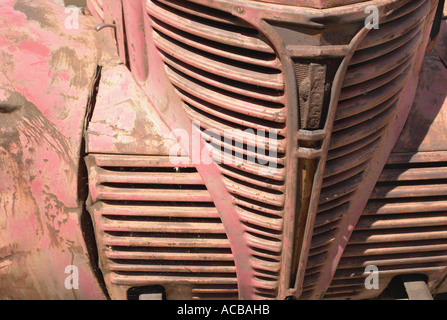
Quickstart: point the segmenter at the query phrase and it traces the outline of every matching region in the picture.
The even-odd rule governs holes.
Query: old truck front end
[[[4,298],[63,298],[72,294],[84,298],[126,299],[151,296],[172,299],[365,299],[378,297],[394,278],[404,275],[422,276],[432,293],[441,291],[447,270],[444,252],[447,242],[443,212],[447,208],[444,170],[447,157],[442,145],[421,150],[421,144],[403,147],[407,132],[416,132],[417,121],[407,121],[415,96],[420,72],[438,5],[437,0],[330,1],[176,0],[124,1],[88,0],[88,10],[94,17],[82,17],[80,28],[67,32],[62,9],[46,0],[43,6],[20,0],[0,4],[1,17],[6,17],[1,33],[3,107],[16,100],[15,108],[3,108],[2,173],[7,178],[2,188],[2,246],[6,252],[3,269],[0,262],[0,295]],[[63,270],[67,265],[79,266],[83,281],[77,290],[66,290]],[[44,264],[42,282],[59,272],[52,282],[61,289],[51,291],[32,277],[20,281],[9,276],[32,274]],[[378,286],[371,289],[364,285],[369,265],[378,272]],[[38,252],[52,252],[58,263],[41,258]],[[47,22],[58,15],[60,22]]]

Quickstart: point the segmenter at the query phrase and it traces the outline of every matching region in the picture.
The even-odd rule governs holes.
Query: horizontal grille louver
[[[445,270],[447,259],[447,164],[446,159],[442,162],[406,162],[402,163],[391,161],[386,165],[378,181],[367,205],[350,239],[339,265],[331,285],[325,296],[326,299],[335,299],[367,297],[368,293],[364,285],[366,276],[365,269],[368,265],[378,266],[380,282],[379,289],[383,290],[394,276],[402,274],[424,274],[428,276],[434,272]]]
[[[302,299],[312,295],[316,284],[322,275],[321,270],[327,262],[329,250],[344,216],[349,208],[350,201],[362,181],[364,172],[370,164],[370,160],[380,144],[381,137],[391,118],[402,89],[410,75],[414,54],[420,44],[422,23],[429,9],[429,1],[413,1],[394,12],[377,30],[372,29],[360,44],[352,58],[344,80],[336,112],[320,197],[304,281]]]
[[[98,239],[100,249],[104,250],[104,255],[107,260],[102,263],[110,273],[111,284],[129,287],[138,286],[177,284],[191,286],[192,299],[237,299],[238,295],[236,272],[233,257],[223,224],[210,196],[194,166],[185,158],[186,164],[173,165],[169,157],[148,157],[108,155],[93,155],[95,168],[89,170],[97,183],[92,193],[96,201],[92,207],[97,231],[102,234]]]
[[[153,40],[165,65],[166,72],[183,103],[184,108],[191,120],[200,122],[200,129],[214,151],[213,156],[218,162],[228,189],[234,198],[241,221],[245,228],[247,241],[252,251],[251,261],[255,274],[254,285],[257,295],[264,298],[275,298],[277,294],[282,240],[285,179],[286,126],[285,87],[281,64],[272,46],[257,30],[243,21],[227,13],[187,1],[167,0],[155,0],[147,2],[147,9],[153,31]],[[274,163],[277,169],[272,172],[266,170],[266,164]],[[233,134],[231,139],[222,139],[231,130]],[[260,131],[265,132],[266,140],[256,134]],[[210,134],[211,130],[219,133],[220,137]]]

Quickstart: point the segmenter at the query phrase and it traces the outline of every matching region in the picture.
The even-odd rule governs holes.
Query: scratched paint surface
[[[3,1],[0,5],[0,213],[0,299],[103,299],[104,295],[92,270],[81,230],[82,198],[78,196],[82,187],[78,179],[82,130],[89,93],[95,71],[98,53],[96,34],[90,30],[94,23],[91,19],[80,17],[80,30],[64,28],[66,15],[64,8],[49,1]],[[75,264],[79,270],[79,290],[67,289],[64,284],[66,278],[65,267]]]
[[[133,79],[127,68],[123,65],[107,65],[102,68],[101,77],[94,111],[86,135],[87,153],[131,154],[142,155],[165,155],[182,153],[175,137],[163,122],[146,96]]]

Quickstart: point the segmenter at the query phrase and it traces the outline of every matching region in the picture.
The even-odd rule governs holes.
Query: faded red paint
[[[80,150],[84,116],[93,75],[96,69],[96,57],[98,53],[94,47],[87,49],[85,45],[97,42],[95,35],[90,30],[93,21],[85,18],[81,19],[82,30],[66,31],[64,27],[64,9],[48,1],[4,1],[0,7],[1,24],[0,31],[0,69],[1,105],[8,103],[13,109],[1,113],[0,168],[1,181],[0,238],[0,299],[105,299],[104,294],[93,270],[81,229],[82,202],[78,195],[79,182],[78,177]],[[79,268],[80,290],[67,290],[64,285],[66,277],[65,268],[73,264]]]
[[[385,168],[381,173],[358,223],[350,228],[355,233],[348,241],[347,247],[341,254],[341,259],[336,268],[336,273],[329,290],[325,295],[325,299],[366,299],[376,297],[390,282],[393,278],[401,274],[419,273],[427,276],[428,286],[432,293],[443,293],[446,289],[445,277],[447,270],[443,257],[446,237],[444,215],[447,205],[444,199],[447,194],[445,187],[446,176],[444,163],[447,159],[446,149],[445,130],[447,103],[445,84],[447,80],[446,68],[442,61],[444,51],[442,38],[445,40],[447,23],[443,22],[441,26],[440,40],[431,52],[424,57],[416,95],[406,124],[388,159]],[[380,283],[379,290],[367,290],[361,285],[365,278],[364,272],[365,264],[380,264],[385,270],[379,274]],[[415,196],[418,201],[411,201]],[[347,275],[347,268],[352,275]]]
[[[314,7],[335,7],[324,11],[308,10],[283,2],[286,6],[269,5],[259,2],[194,0],[183,6],[171,1],[150,1],[146,3],[145,34],[150,68],[147,80],[141,77],[140,65],[134,63],[130,66],[162,120],[173,130],[179,128],[186,130],[191,137],[191,119],[200,120],[204,128],[222,128],[203,113],[209,113],[230,122],[259,128],[258,122],[252,123],[244,117],[257,117],[262,121],[287,122],[287,127],[276,132],[286,137],[278,147],[287,155],[281,162],[286,168],[270,178],[283,179],[287,176],[286,187],[278,189],[285,197],[258,192],[249,185],[254,181],[239,173],[237,178],[249,186],[230,182],[222,175],[236,175],[232,171],[213,164],[196,166],[219,212],[231,245],[238,274],[239,298],[271,297],[282,298],[289,296],[308,298],[322,298],[334,274],[348,237],[351,233],[393,145],[397,139],[406,119],[415,92],[418,75],[436,1],[380,2],[378,7],[382,22],[400,17],[399,8],[404,7],[402,15],[409,15],[399,23],[390,22],[383,33],[362,29],[365,16],[364,5],[349,6],[336,2],[304,2],[299,5]],[[295,97],[296,81],[301,81],[296,61],[323,57],[339,58],[341,64],[333,79],[309,79],[320,83],[333,80],[331,96],[326,98],[328,116],[323,129],[313,131],[297,123],[298,113],[305,114],[304,110],[297,110]],[[357,188],[356,196],[351,198],[349,210],[339,224],[339,233],[333,236],[328,235],[325,263],[313,258],[308,261],[308,254],[313,248],[314,219],[319,228],[328,228],[318,215],[319,205],[334,199]],[[341,152],[342,147],[365,137],[357,128],[351,134],[343,133],[342,128],[356,125],[354,114],[372,109],[371,102],[381,103],[382,96],[396,94],[398,88],[402,91],[395,109],[395,117],[381,115],[381,123],[368,121],[374,116],[364,117],[364,132],[377,133],[381,138],[376,149],[372,143],[366,154],[356,157]],[[280,249],[258,239],[255,248],[277,252],[281,256],[279,266],[251,262],[255,253],[249,232],[256,232],[246,226],[246,222],[277,230],[281,244]],[[309,208],[303,210],[305,228],[301,227],[303,234],[294,240],[296,230],[293,226],[299,202],[296,198],[297,176],[296,165],[306,160],[314,169],[303,182],[313,187],[313,191],[301,195],[309,198]],[[248,206],[254,210],[267,210],[260,205],[248,204],[233,195],[272,204],[283,208],[278,214],[281,222],[277,225],[267,219],[263,221],[242,213],[234,204]],[[424,21],[416,30],[421,32],[401,50],[397,50],[384,61],[368,62],[378,55],[387,55],[386,46],[378,46],[405,33],[418,21]],[[262,35],[262,39],[246,34],[235,36],[223,26],[217,32],[215,24],[207,25],[194,16],[204,17],[209,14],[206,7],[216,8],[214,19],[258,30]],[[332,27],[331,19],[345,25],[343,32],[331,37],[320,34],[310,38],[293,29],[279,26],[284,23],[323,27],[329,34]],[[242,92],[238,88],[208,77],[195,69],[240,82],[241,86],[247,83],[286,92],[285,96],[271,97],[248,89]],[[270,62],[258,61],[247,54],[236,58],[235,54],[207,44],[207,40],[276,56]],[[279,71],[265,80],[261,72],[243,72],[223,58],[219,61],[215,56],[239,60]],[[348,175],[349,164],[357,158],[369,161],[362,169],[365,173],[362,179],[343,183],[341,177],[331,177],[334,173]],[[221,95],[219,90],[210,91],[210,86],[252,98],[278,103],[276,109],[260,108],[229,94]],[[302,236],[302,241],[295,282],[291,271],[293,246]],[[396,80],[379,92],[373,90],[383,85],[384,77],[373,79],[374,74],[390,76],[389,69],[400,76],[401,83]],[[92,0],[90,8],[97,11],[96,16],[112,15],[111,7]],[[304,275],[316,262],[324,268],[318,279],[309,279]],[[315,112],[325,100],[318,100],[316,95],[307,112]],[[275,270],[280,276],[263,275],[259,268]],[[199,114],[183,107],[182,103],[191,104],[203,112]],[[130,57],[136,52],[143,52],[141,44],[130,48]],[[212,61],[207,55],[188,49],[186,45],[214,55]],[[124,7],[124,21],[136,13]],[[191,150],[191,142],[180,140],[184,150]],[[330,159],[342,156],[352,158],[335,163]],[[229,109],[240,117],[221,112],[220,108]],[[349,64],[356,64],[364,62],[362,67],[348,69]],[[249,167],[241,166],[239,170],[254,174]],[[328,189],[333,179],[336,183],[337,190]],[[176,10],[185,11],[192,16],[176,14]],[[375,53],[368,47],[381,47]],[[263,23],[264,18],[273,24]],[[361,97],[368,92],[372,92],[369,96]],[[317,158],[322,164],[317,167]],[[219,12],[229,12],[231,16]],[[332,130],[342,133],[332,134]]]
[[[169,298],[237,297],[241,299],[318,299],[337,294],[331,283],[346,278],[343,270],[351,265],[342,256],[350,250],[349,239],[360,239],[355,229],[371,227],[362,215],[370,198],[374,200],[393,195],[415,195],[429,188],[384,190],[380,185],[381,172],[405,124],[412,104],[437,0],[377,1],[382,27],[378,32],[364,27],[366,1],[269,1],[215,0],[89,1],[89,8],[96,20],[114,26],[92,33],[93,19],[84,18],[81,31],[59,32],[65,21],[62,9],[50,4],[38,7],[28,0],[15,0],[0,8],[0,14],[18,22],[2,27],[0,59],[8,77],[0,80],[9,91],[0,94],[3,100],[16,99],[22,106],[6,113],[19,125],[0,127],[6,139],[3,143],[5,181],[3,189],[11,206],[2,213],[9,218],[0,253],[13,256],[23,246],[34,253],[32,259],[42,259],[39,250],[50,250],[47,271],[66,263],[72,250],[82,257],[83,297],[103,298],[86,257],[86,247],[80,234],[81,200],[78,196],[81,139],[85,133],[89,196],[87,202],[99,248],[99,263],[111,298],[126,299],[128,288],[162,284]],[[257,147],[256,152],[230,143],[231,154],[220,150],[229,143],[212,137],[204,129],[223,133],[227,128],[265,130],[281,137],[266,147],[252,134],[238,134],[247,146]],[[187,150],[194,161],[195,141],[172,134],[181,128],[190,137],[203,135],[218,153],[206,153],[199,163],[173,164],[169,155]],[[221,164],[210,161],[231,158],[232,152],[274,162],[280,169],[261,175],[259,163]],[[445,147],[429,135],[418,151],[440,151]],[[441,265],[430,277],[430,286],[436,286],[445,271]],[[260,149],[278,149],[278,157],[261,154]],[[26,212],[17,215],[16,192]],[[407,126],[418,126],[423,120],[411,116]],[[411,140],[403,132],[395,150],[405,142]],[[443,127],[438,121],[434,131],[444,135]],[[31,260],[20,261],[32,273]],[[194,119],[202,124],[200,130],[191,126]],[[202,139],[199,150],[204,150],[208,143]],[[96,106],[88,105],[89,92]],[[187,261],[201,261],[191,266]],[[101,75],[95,73],[100,65]]]

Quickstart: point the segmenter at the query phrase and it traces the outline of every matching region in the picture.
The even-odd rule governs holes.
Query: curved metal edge
[[[235,208],[232,197],[229,193],[221,177],[221,172],[215,163],[210,159],[203,161],[198,164],[194,163],[206,186],[213,198],[217,209],[221,215],[221,219],[226,230],[234,257],[237,273],[240,299],[254,299],[254,289],[252,285],[254,278],[254,273],[249,262],[250,250],[244,237],[245,232]],[[174,91],[174,89],[167,77],[164,70],[162,61],[152,40],[152,29],[148,20],[149,18],[145,16],[144,27],[147,36],[146,41],[148,52],[148,59],[150,67],[147,80],[140,84],[147,95],[150,101],[158,111],[160,116],[172,131],[174,135],[178,134],[177,128],[185,131],[190,138],[198,135],[182,106],[180,99]],[[185,150],[190,150],[194,147],[192,139],[184,140],[181,136],[177,136],[180,143]],[[206,150],[206,146],[202,140],[200,150]]]

